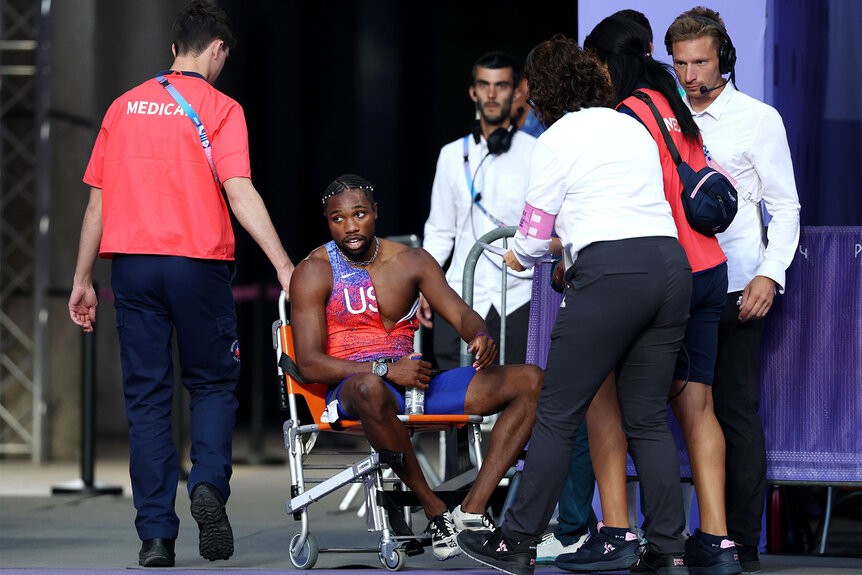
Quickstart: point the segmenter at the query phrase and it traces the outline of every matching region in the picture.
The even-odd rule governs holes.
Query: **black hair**
[[[653,32],[649,20],[643,13],[633,9],[623,9],[613,14],[612,16],[616,16],[627,19],[643,27],[647,31],[650,43],[653,43]]]
[[[216,39],[222,40],[228,50],[236,45],[236,40],[230,29],[230,21],[226,13],[220,8],[205,0],[192,0],[186,7],[177,14],[171,29],[171,40],[175,48],[177,55],[187,55],[198,56]]]
[[[683,102],[678,92],[676,82],[667,65],[653,59],[649,52],[649,41],[645,29],[626,18],[613,15],[602,20],[590,33],[584,41],[584,47],[607,65],[616,99],[617,104],[630,96],[639,84],[645,84],[650,88],[660,92],[668,101],[684,136],[696,138],[699,130],[689,110]]]
[[[335,195],[343,193],[349,190],[359,190],[363,191],[373,207],[375,203],[373,192],[373,185],[367,180],[355,174],[345,174],[340,176],[331,182],[324,191],[321,197],[324,210],[325,211],[328,200]]]
[[[513,88],[519,85],[521,74],[521,66],[517,60],[511,56],[502,52],[496,51],[485,54],[476,60],[472,68],[472,84],[475,84],[476,79],[479,67],[490,69],[512,68],[512,76]]]

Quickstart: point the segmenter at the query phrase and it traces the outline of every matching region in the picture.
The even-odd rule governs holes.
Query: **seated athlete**
[[[333,240],[318,248],[296,267],[290,290],[296,360],[305,379],[331,385],[327,395],[328,411],[343,419],[361,419],[368,441],[376,451],[389,450],[405,453],[406,463],[392,468],[418,498],[428,518],[434,556],[441,561],[461,553],[455,542],[456,532],[465,529],[494,529],[486,510],[489,498],[528,440],[543,376],[542,371],[534,365],[494,366],[497,350],[482,318],[450,288],[438,263],[426,251],[375,237],[376,204],[371,183],[357,175],[343,175],[327,187],[321,200]],[[396,415],[404,412],[404,392],[409,386],[425,390],[425,414],[492,414],[502,411],[491,435],[487,454],[474,484],[460,505],[449,513],[445,503],[432,492],[420,468],[406,430]],[[434,309],[469,343],[468,351],[476,356],[473,365],[454,369],[432,376],[431,365],[414,352],[413,342],[420,291]]]

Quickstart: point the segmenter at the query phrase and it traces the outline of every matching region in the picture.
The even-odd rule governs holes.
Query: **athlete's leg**
[[[446,511],[446,505],[431,490],[423,474],[410,441],[406,428],[398,419],[399,405],[390,387],[385,384],[381,378],[371,373],[360,373],[350,377],[340,384],[338,399],[343,410],[360,419],[367,438],[372,447],[378,451],[387,450],[405,453],[405,464],[391,466],[397,475],[418,498],[428,518],[438,515]]]
[[[495,366],[478,371],[469,384],[464,403],[464,413],[486,415],[501,412],[490,436],[488,450],[477,478],[461,505],[463,511],[473,513],[484,513],[491,495],[505,473],[514,462],[529,438],[534,424],[536,406],[543,379],[543,372],[535,365],[524,364],[513,366]]]

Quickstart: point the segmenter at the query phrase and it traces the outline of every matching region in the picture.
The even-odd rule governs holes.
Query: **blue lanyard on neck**
[[[204,126],[200,118],[191,106],[171,83],[162,75],[154,77],[166,90],[173,98],[193,123],[197,131],[205,154],[216,182],[218,188],[221,189],[221,183],[213,159],[211,146]]]
[[[480,200],[480,194],[476,191],[473,177],[470,170],[469,155],[469,142],[470,134],[463,138],[462,145],[465,175],[469,192],[471,196],[472,201],[488,219],[498,227],[506,227],[506,224],[498,219],[486,210]],[[479,167],[488,156],[487,154],[480,162]]]
[[[469,154],[469,139],[470,135],[465,135],[462,142],[464,166],[465,173],[468,189],[471,195],[471,199],[475,202],[477,193],[476,192],[473,178],[470,171]]]

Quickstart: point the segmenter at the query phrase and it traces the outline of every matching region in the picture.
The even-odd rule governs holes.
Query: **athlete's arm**
[[[314,257],[312,256],[302,261],[296,268],[290,283],[291,321],[297,362],[304,378],[312,382],[328,384],[336,384],[350,375],[359,371],[357,363],[328,356],[325,352],[327,332],[325,310],[332,286],[331,268],[327,260]],[[367,370],[371,370],[370,363]]]

